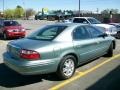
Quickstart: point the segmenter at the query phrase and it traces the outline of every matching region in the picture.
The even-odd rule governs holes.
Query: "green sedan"
[[[55,72],[62,79],[67,79],[73,76],[75,72],[76,67],[91,60],[92,60],[104,55],[111,57],[113,54],[113,48],[114,50],[116,45],[115,40],[115,38],[106,34],[96,27],[84,24],[60,23],[56,23],[58,24],[47,25],[41,28],[35,32],[25,38],[9,42],[7,46],[7,51],[3,54],[4,62],[7,66],[19,73],[24,75],[28,75],[43,74]]]

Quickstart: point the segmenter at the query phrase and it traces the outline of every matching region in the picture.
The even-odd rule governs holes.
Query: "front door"
[[[85,62],[85,61],[94,57],[95,57],[96,51],[94,50],[98,47],[96,47],[99,43],[95,40],[92,39],[91,34],[83,27],[85,26],[79,26],[81,27],[77,27],[73,32],[73,40],[74,48],[78,55],[80,59],[79,62]]]

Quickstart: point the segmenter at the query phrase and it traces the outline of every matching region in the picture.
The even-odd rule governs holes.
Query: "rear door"
[[[97,47],[98,45],[98,44],[97,40],[96,40],[92,38],[90,33],[89,33],[87,29],[86,30],[84,26],[80,26],[76,28],[73,32],[73,42],[75,51],[76,51],[80,58],[79,63],[81,62],[85,62],[87,60],[95,57],[96,55],[96,48],[99,48]]]

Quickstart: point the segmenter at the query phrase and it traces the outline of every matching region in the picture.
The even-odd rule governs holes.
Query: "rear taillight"
[[[26,59],[33,60],[40,59],[40,54],[38,52],[30,50],[26,50],[24,49],[20,51],[20,56],[21,58]]]

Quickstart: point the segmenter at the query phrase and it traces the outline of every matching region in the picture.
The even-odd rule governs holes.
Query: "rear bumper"
[[[12,58],[11,57],[8,53],[4,53],[3,56],[4,57],[4,61],[5,65],[6,65],[10,68],[19,73],[25,75],[29,75],[44,74],[49,73],[57,71],[57,68],[59,63],[59,59],[55,58],[57,59],[42,60],[32,61],[20,60],[16,60]]]

